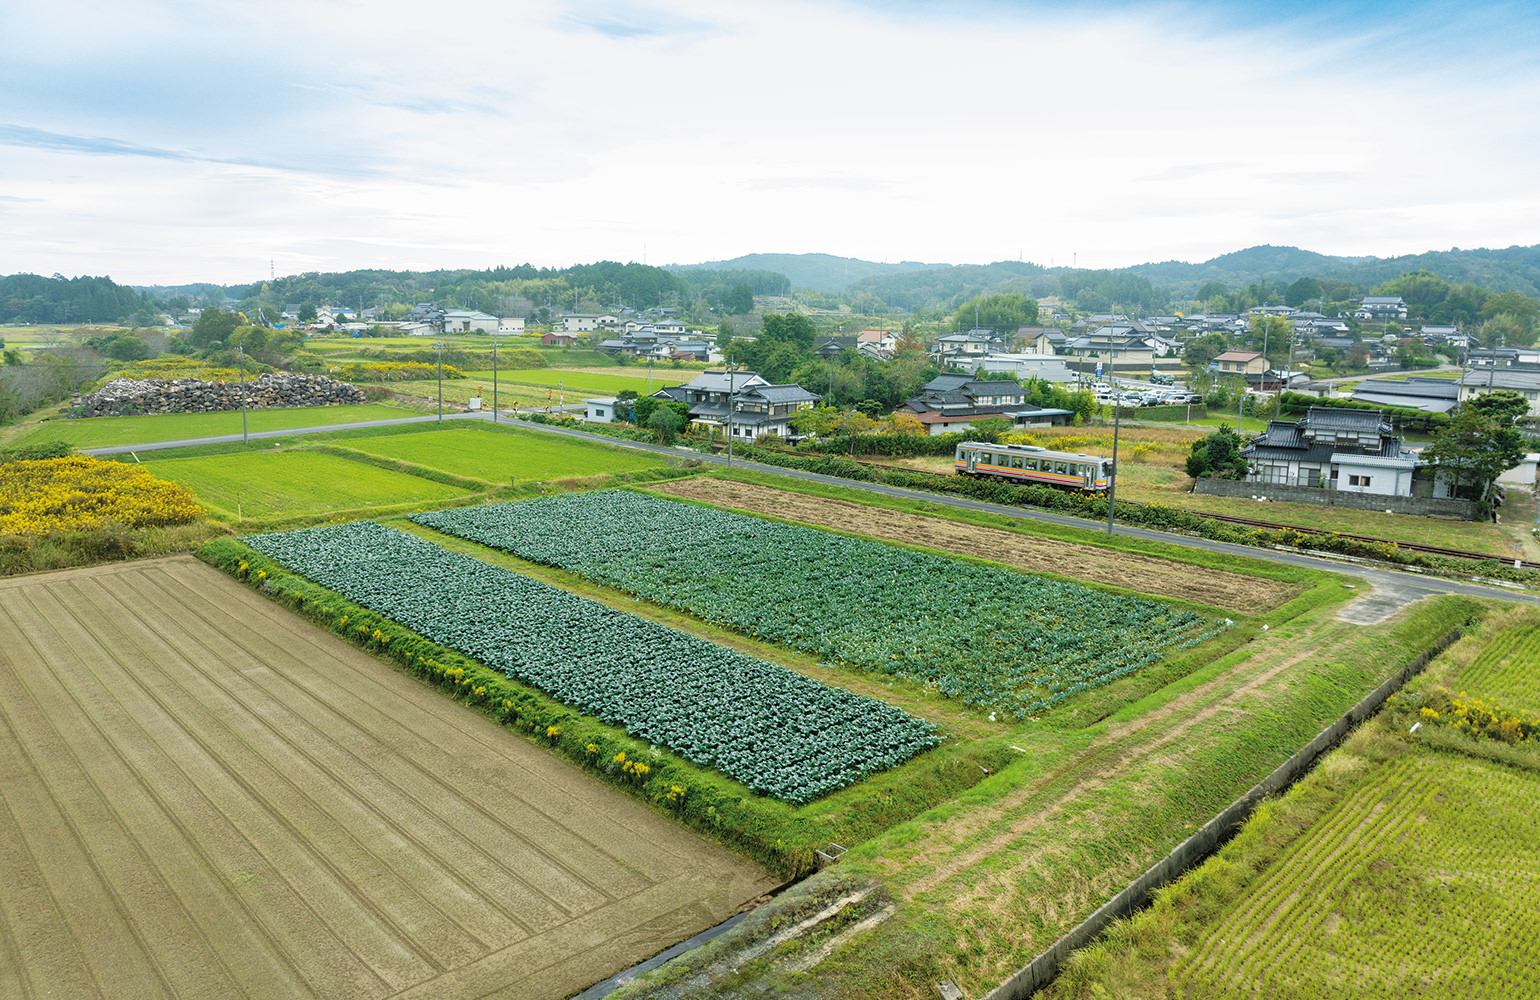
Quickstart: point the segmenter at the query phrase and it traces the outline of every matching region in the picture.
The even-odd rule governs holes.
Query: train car
[[[1055,451],[1036,446],[974,442],[962,442],[956,447],[954,465],[956,474],[1015,481],[1041,483],[1072,489],[1100,492],[1107,491],[1112,474],[1112,461],[1098,456]]]

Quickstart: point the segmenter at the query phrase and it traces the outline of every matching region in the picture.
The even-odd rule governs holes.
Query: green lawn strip
[[[213,436],[242,434],[242,415],[238,410],[211,413],[184,413],[74,419],[50,419],[39,423],[15,439],[14,444],[32,444],[53,441],[62,441],[80,449],[169,441]],[[247,430],[253,432],[398,418],[421,414],[375,403],[343,406],[247,410]]]
[[[435,503],[464,496],[464,489],[318,452],[288,449],[193,457],[153,457],[142,463],[158,477],[184,484],[206,507],[228,519],[291,517]]]
[[[351,449],[488,482],[535,481],[639,471],[667,466],[668,460],[650,453],[612,447],[514,428],[495,428],[481,423],[429,429],[415,428],[413,433],[399,433],[388,436],[361,436],[347,440]]]
[[[886,881],[896,894],[928,878],[957,853],[973,845],[980,855],[939,881],[863,941],[860,949],[818,969],[826,995],[862,995],[880,982],[880,995],[923,996],[938,980],[953,979],[967,996],[979,996],[999,983],[1270,771],[1366,693],[1394,665],[1405,662],[1482,608],[1478,602],[1450,598],[1415,606],[1390,625],[1366,628],[1330,620],[1326,608],[1308,615],[1331,644],[1235,700],[1253,676],[1243,670],[1181,709],[1150,720],[1144,731],[1105,741],[1107,723],[1073,733],[1028,724],[1009,737],[1023,752],[1010,767],[955,798],[851,852],[840,866],[848,878]],[[769,971],[752,984],[758,991],[789,987],[786,976]],[[734,977],[715,984],[716,996],[731,995],[746,984]],[[1275,661],[1314,647],[1257,650]],[[641,986],[623,997],[664,996]]]
[[[1182,967],[1216,945],[1218,935],[1249,941],[1255,955],[1275,957],[1274,962],[1241,964],[1229,985],[1242,996],[1263,985],[1262,975],[1283,965],[1279,957],[1322,946],[1316,935],[1301,931],[1277,903],[1267,902],[1261,926],[1238,925],[1248,901],[1289,875],[1300,880],[1308,873],[1298,859],[1329,840],[1373,836],[1382,820],[1360,810],[1363,803],[1390,802],[1404,787],[1408,774],[1423,793],[1435,782],[1451,777],[1459,786],[1422,803],[1416,837],[1409,842],[1390,840],[1369,866],[1350,852],[1331,862],[1331,879],[1297,882],[1292,890],[1308,898],[1310,912],[1321,919],[1354,902],[1353,893],[1367,884],[1379,889],[1377,910],[1400,925],[1388,934],[1360,935],[1356,920],[1335,923],[1331,951],[1351,954],[1355,947],[1377,957],[1376,975],[1362,965],[1353,983],[1354,995],[1405,996],[1404,967],[1415,963],[1413,950],[1433,931],[1448,934],[1450,908],[1463,913],[1454,932],[1463,949],[1528,947],[1534,927],[1504,927],[1497,904],[1505,886],[1520,893],[1533,892],[1511,879],[1512,832],[1523,828],[1540,802],[1540,753],[1507,747],[1495,761],[1424,738],[1409,739],[1397,719],[1383,715],[1356,732],[1288,793],[1261,806],[1236,838],[1209,861],[1157,895],[1151,907],[1108,928],[1097,943],[1071,956],[1046,998],[1086,996],[1166,997],[1174,984],[1187,995],[1217,996],[1212,983],[1192,982],[1192,970]],[[1450,872],[1438,848],[1471,845],[1473,831],[1463,828],[1470,817],[1497,820],[1506,809],[1514,815],[1474,836],[1483,848],[1461,851],[1462,860],[1492,858],[1490,869],[1478,877],[1479,902],[1446,895],[1474,888],[1453,883],[1438,886],[1436,897],[1413,902],[1431,873]],[[1310,980],[1309,966],[1265,983],[1268,996],[1323,996],[1342,985]],[[1468,806],[1480,776],[1509,775],[1508,793],[1475,811]],[[1465,925],[1477,909],[1482,913],[1482,933],[1473,935]],[[1374,871],[1388,872],[1389,881],[1372,876]],[[1512,964],[1498,958],[1488,969]],[[1456,990],[1438,995],[1468,995]]]
[[[540,692],[421,636],[281,567],[237,539],[218,539],[199,549],[198,556],[348,640],[391,661],[452,696],[541,743],[573,763],[791,878],[816,868],[816,850],[832,840],[854,844],[957,794],[997,767],[1009,752],[996,738],[964,742],[954,738],[900,766],[799,808],[754,795],[735,781],[626,736],[624,730],[581,715]],[[627,759],[647,761],[651,769],[643,780],[626,773],[615,763],[615,755],[624,752]]]

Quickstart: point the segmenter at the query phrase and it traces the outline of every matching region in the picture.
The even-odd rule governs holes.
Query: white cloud
[[[1291,243],[1328,253],[1375,254],[1534,241],[1537,81],[1532,17],[1496,7],[1424,24],[1479,33],[1453,52],[1406,30],[1407,19],[1345,20],[1337,6],[1286,23],[1214,6],[1115,4],[1070,14],[1026,5],[882,8],[785,0],[733,4],[388,3],[154,4],[139,0],[97,12],[58,6],[0,15],[17,57],[0,69],[0,163],[8,201],[0,204],[0,272],[110,273],[124,282],[254,281],[273,259],[279,271],[643,259],[684,263],[764,250],[968,262],[1008,258],[1109,267],[1167,258],[1200,259],[1255,243]]]

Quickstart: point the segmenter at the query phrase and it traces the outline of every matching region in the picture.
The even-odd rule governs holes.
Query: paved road
[[[1349,575],[1370,584],[1373,591],[1346,607],[1341,616],[1366,625],[1383,620],[1402,607],[1429,596],[1453,594],[1540,605],[1540,594],[1358,564],[1350,561],[1233,544],[1126,525],[1115,526],[1117,535]],[[733,466],[824,484],[863,490],[889,496],[1091,530],[1106,530],[1105,523],[1040,510],[989,503],[965,498],[852,480],[734,459]],[[721,465],[729,464],[727,456],[619,439],[570,428],[527,422],[505,412],[498,417],[501,422],[524,429]],[[274,438],[341,430],[436,422],[437,415],[252,433],[250,438]],[[241,434],[216,437],[82,450],[85,454],[108,455],[241,441]],[[445,414],[443,420],[491,420],[490,412]]]

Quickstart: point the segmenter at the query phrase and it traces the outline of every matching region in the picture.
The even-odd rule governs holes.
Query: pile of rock
[[[238,382],[210,382],[196,379],[154,380],[115,379],[103,387],[71,404],[71,416],[84,417],[240,410],[243,404],[250,409],[321,406],[364,403],[364,393],[353,385],[322,376],[299,373],[278,372],[262,375],[245,383],[244,390]]]

